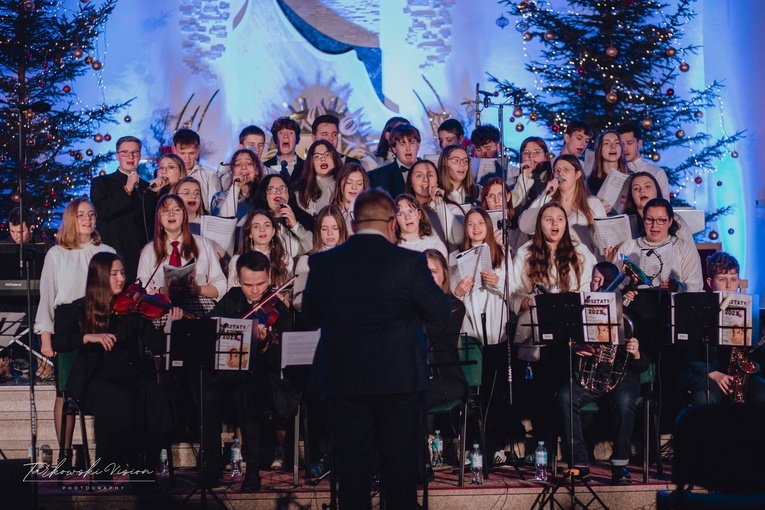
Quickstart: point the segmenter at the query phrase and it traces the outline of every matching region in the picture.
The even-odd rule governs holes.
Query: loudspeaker
[[[2,490],[3,506],[8,504],[7,508],[31,508],[33,503],[32,492],[35,481],[30,479],[32,476],[27,476],[30,470],[30,466],[24,465],[29,463],[29,459],[0,460],[0,478],[3,486]]]

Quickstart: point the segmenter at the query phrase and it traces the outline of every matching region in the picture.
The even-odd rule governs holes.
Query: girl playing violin
[[[100,461],[94,468],[106,471],[96,476],[101,481],[129,469],[131,479],[154,480],[153,474],[161,445],[176,425],[173,403],[165,389],[135,368],[142,362],[144,346],[157,351],[164,347],[165,335],[156,329],[150,321],[137,314],[116,315],[112,312],[114,300],[123,290],[125,279],[123,262],[118,255],[107,252],[94,254],[88,266],[85,297],[60,307],[56,314],[53,347],[60,352],[79,351],[67,383],[68,389],[86,411],[95,415],[96,454]],[[165,333],[169,332],[170,322],[182,317],[182,309],[174,308],[168,313]],[[148,470],[149,476],[138,474],[138,470]],[[109,469],[112,462],[115,469]]]

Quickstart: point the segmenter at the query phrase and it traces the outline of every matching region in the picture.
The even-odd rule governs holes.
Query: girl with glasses
[[[466,150],[460,146],[456,145],[450,145],[443,149],[440,156],[438,165],[440,181],[443,186],[448,198],[458,204],[473,204],[478,201],[480,193],[480,186],[474,183],[470,163],[470,159]]]
[[[329,204],[334,192],[336,183],[335,177],[342,164],[340,157],[332,144],[325,140],[317,140],[309,147],[306,158],[305,167],[301,176],[294,184],[293,188],[298,198],[298,205],[312,216],[315,217],[322,208]]]
[[[427,215],[414,196],[407,194],[402,194],[395,198],[396,212],[396,230],[399,246],[415,251],[423,252],[429,249],[437,249],[444,257],[448,256],[445,245],[433,231]]]
[[[178,195],[168,194],[160,198],[157,205],[155,220],[155,235],[153,241],[147,244],[142,251],[139,261],[138,276],[147,292],[168,295],[175,306],[179,306],[193,315],[202,316],[214,306],[215,301],[224,295],[226,290],[226,279],[221,268],[214,244],[205,238],[192,234],[189,228],[188,217],[183,201]],[[182,267],[192,260],[196,260],[193,278],[181,285],[172,281],[166,281],[164,267]]]

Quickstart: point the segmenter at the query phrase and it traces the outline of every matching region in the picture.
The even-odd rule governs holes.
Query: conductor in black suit
[[[389,195],[379,188],[360,193],[355,202],[353,229],[356,234],[338,248],[312,255],[309,260],[310,272],[303,299],[303,319],[312,327],[321,327],[321,336],[316,352],[311,374],[312,385],[327,402],[330,429],[333,435],[340,483],[340,502],[342,509],[371,509],[370,490],[377,455],[387,509],[412,509],[416,508],[417,458],[425,440],[422,436],[424,399],[430,385],[423,322],[448,322],[450,314],[449,298],[434,282],[423,254],[397,247],[395,243],[395,206]]]

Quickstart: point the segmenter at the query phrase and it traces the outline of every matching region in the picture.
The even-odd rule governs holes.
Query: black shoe
[[[631,476],[626,466],[612,466],[611,469],[612,476],[611,481],[611,486],[621,486],[632,485]]]
[[[257,470],[250,471],[248,470],[242,483],[240,490],[240,492],[253,492],[261,490],[261,478]]]

